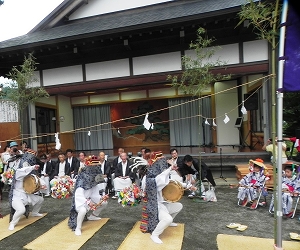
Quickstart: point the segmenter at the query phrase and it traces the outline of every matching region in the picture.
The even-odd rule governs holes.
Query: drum
[[[162,191],[162,195],[165,200],[169,202],[176,202],[181,199],[181,198],[184,193],[184,189],[180,183],[180,182],[174,180],[170,180],[168,185],[165,186]]]
[[[40,178],[37,176],[33,174],[26,176],[23,181],[23,187],[25,192],[29,194],[31,194],[35,193],[40,190],[40,186],[41,186],[40,182]]]

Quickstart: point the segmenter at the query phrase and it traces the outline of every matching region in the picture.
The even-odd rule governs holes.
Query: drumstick
[[[104,195],[102,198],[97,204],[93,204],[91,207],[92,210],[96,210],[98,206],[102,206],[100,205],[110,197],[108,195]]]

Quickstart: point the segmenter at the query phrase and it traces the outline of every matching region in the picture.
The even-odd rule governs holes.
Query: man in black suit
[[[183,159],[182,165],[179,168],[179,172],[180,170],[185,182],[185,179],[193,185],[195,185],[196,181],[200,179],[200,177],[199,172],[200,174],[199,161],[196,159],[192,159],[194,158],[190,155],[185,155]],[[212,173],[208,166],[202,161],[201,162],[201,181],[202,181],[206,178],[211,184],[214,188],[216,185]],[[205,189],[203,183],[201,183],[201,191],[203,197],[205,194]],[[192,198],[196,195],[193,191],[189,196],[189,198]]]
[[[48,162],[49,162],[52,168],[52,172],[53,174],[54,168],[55,170],[56,161],[52,159],[51,154],[52,153],[48,153],[47,155],[46,153],[47,161]],[[51,173],[51,177],[52,175]]]
[[[135,180],[135,174],[131,171],[130,166],[131,164],[127,157],[127,154],[125,153],[121,153],[121,162],[117,164],[117,166],[115,170],[115,177],[114,181],[115,195],[111,198],[116,199],[118,198],[118,193],[126,187],[129,187]]]
[[[67,149],[66,152],[66,158],[67,156],[66,160],[69,164],[70,165],[70,169],[71,175],[69,175],[73,178],[78,175],[78,172],[80,164],[79,160],[75,157],[73,157],[73,150],[71,149]]]
[[[97,184],[102,186],[104,191],[107,193],[108,193],[108,189],[109,191],[112,187],[111,186],[111,163],[106,160],[105,159],[105,154],[104,152],[100,152],[99,155],[99,163],[101,170],[101,172],[105,181],[105,183]]]
[[[47,157],[46,154],[42,154],[40,157],[41,164],[39,164],[40,166],[40,177],[45,183],[46,189],[40,190],[41,193],[45,194],[45,197],[49,197],[50,195],[50,176],[52,175],[52,171],[53,171],[51,163],[47,161]]]
[[[114,190],[114,185],[113,187],[114,183],[115,174],[115,170],[117,167],[118,163],[120,163],[122,161],[120,155],[121,157],[121,154],[125,152],[124,149],[125,148],[119,148],[118,151],[118,157],[115,158],[112,163],[111,168],[111,178],[112,190]]]
[[[70,164],[65,160],[65,155],[62,153],[61,152],[58,156],[58,161],[56,162],[54,170],[52,174],[52,178],[57,177],[63,176],[67,175],[70,176],[71,172]]]

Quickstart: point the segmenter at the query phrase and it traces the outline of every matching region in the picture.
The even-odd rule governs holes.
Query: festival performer
[[[84,167],[82,167],[80,172],[77,177],[76,184],[75,182],[74,196],[72,197],[72,201],[69,220],[68,223],[69,227],[74,231],[75,231],[75,235],[80,236],[82,232],[81,231],[83,221],[87,213],[89,213],[87,220],[100,220],[99,214],[107,205],[107,199],[110,197],[107,195],[103,195],[103,196],[99,194],[99,187],[97,184],[103,181],[102,173],[101,172],[101,168],[99,165],[99,159],[94,156],[87,159]]]
[[[169,184],[169,176],[171,170],[177,170],[177,166],[173,165],[169,167],[167,162],[165,158],[163,157],[161,152],[153,153],[152,161],[149,162],[150,165],[147,172],[142,181],[142,188],[145,192],[146,204],[146,208],[143,213],[143,217],[140,228],[142,232],[147,232],[152,233],[150,237],[155,243],[159,244],[163,243],[159,237],[168,226],[176,226],[178,225],[172,221],[178,213],[182,210],[182,204],[178,202],[168,202],[164,200],[162,193],[164,187]]]
[[[254,209],[256,208],[257,200],[257,194],[259,189],[263,189],[266,181],[269,179],[266,166],[264,165],[263,160],[258,158],[258,159],[249,161],[249,166],[250,172],[239,181],[239,185],[237,198],[241,200],[242,200],[242,206],[246,207],[249,202],[252,202],[250,209]]]
[[[9,200],[11,207],[11,219],[8,230],[14,230],[16,225],[23,214],[28,218],[28,212],[29,204],[33,205],[32,209],[31,216],[37,217],[44,216],[39,213],[41,207],[44,200],[43,197],[34,194],[30,194],[26,193],[23,187],[23,181],[26,176],[32,174],[37,174],[37,170],[39,169],[39,165],[36,164],[36,152],[30,149],[28,149],[23,155],[20,161],[19,165],[14,174],[12,183],[9,195]],[[46,188],[42,180],[40,180],[41,184],[41,189]]]

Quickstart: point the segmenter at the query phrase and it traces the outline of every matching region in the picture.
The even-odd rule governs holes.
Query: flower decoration
[[[140,188],[134,183],[128,187],[124,188],[121,192],[120,190],[118,201],[123,207],[128,206],[134,206],[138,205],[141,201],[144,195]]]
[[[61,199],[69,198],[71,195],[74,189],[74,181],[68,176],[63,176],[61,177],[55,178],[50,181],[51,193],[52,198]]]
[[[15,171],[13,169],[9,169],[11,170],[8,170],[1,174],[1,179],[4,184],[11,185],[12,181]]]

